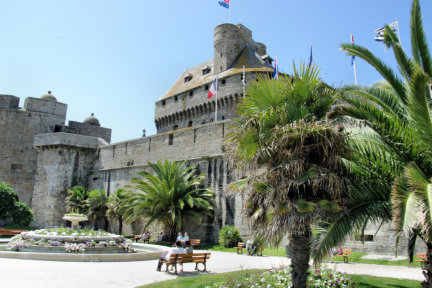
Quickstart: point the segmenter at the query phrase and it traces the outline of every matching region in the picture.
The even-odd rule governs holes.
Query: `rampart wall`
[[[216,206],[214,217],[205,217],[204,221],[200,226],[190,222],[186,223],[185,227],[192,237],[200,238],[205,242],[217,241],[218,230],[224,225],[235,225],[240,228],[244,236],[249,234],[247,224],[241,215],[242,207],[242,196],[228,197],[229,185],[233,178],[228,163],[223,157],[223,144],[224,138],[231,121],[222,121],[217,123],[202,125],[197,127],[183,129],[102,147],[99,153],[99,162],[96,169],[92,171],[89,181],[89,189],[105,189],[109,194],[118,189],[131,185],[130,179],[138,176],[137,172],[148,169],[148,162],[162,161],[166,159],[170,161],[177,160],[185,160],[189,163],[198,165],[199,172],[207,175],[206,186],[211,187],[215,193]],[[173,137],[173,145],[169,144],[169,136]]]
[[[36,134],[49,133],[54,131],[55,125],[63,125],[65,120],[64,116],[60,115],[62,113],[42,113],[23,110],[18,108],[19,98],[14,96],[0,95],[0,134],[2,138],[0,142],[0,179],[10,185],[18,194],[21,201],[30,205],[32,201],[33,188],[35,184],[34,176],[36,171],[36,163],[37,155],[33,147],[33,139]],[[40,100],[44,102],[48,101]]]

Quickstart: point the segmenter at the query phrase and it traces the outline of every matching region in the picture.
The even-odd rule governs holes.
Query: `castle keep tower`
[[[214,99],[207,100],[208,90],[217,74],[219,80],[218,103],[218,121],[234,118],[236,111],[235,106],[243,96],[243,68],[244,68],[246,84],[256,80],[258,73],[273,73],[273,68],[271,64],[272,59],[267,55],[265,45],[254,41],[252,37],[252,32],[242,25],[222,24],[214,29],[214,58],[192,68],[185,70],[175,83],[161,99],[156,102],[155,113],[155,124],[159,133],[210,123],[214,121],[216,104]]]

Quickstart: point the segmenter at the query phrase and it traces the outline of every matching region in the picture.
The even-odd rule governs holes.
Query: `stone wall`
[[[8,110],[0,110],[0,133],[1,137],[0,144],[0,179],[11,186],[18,193],[20,201],[30,205],[32,201],[33,188],[35,184],[34,177],[36,170],[36,162],[37,156],[33,146],[33,139],[35,134],[48,133],[53,132],[55,126],[64,124],[65,118],[54,113],[42,113],[32,112],[18,109]],[[13,106],[0,104],[0,107],[14,107],[19,104],[15,100]]]
[[[396,235],[390,223],[386,223],[379,227],[379,225],[370,223],[366,228],[364,232],[365,237],[363,241],[359,241],[359,235],[350,235],[344,244],[345,246],[353,249],[353,251],[365,253],[391,256],[395,255],[396,249]],[[401,233],[397,248],[397,256],[407,256],[408,239],[404,233]],[[416,242],[415,253],[422,253],[426,251],[426,247],[419,237]]]
[[[64,131],[69,133],[82,135],[100,138],[103,139],[109,143],[111,142],[111,129],[98,126],[74,121],[69,121],[67,128],[68,128],[68,131]]]
[[[62,218],[66,211],[65,203],[65,199],[67,195],[67,190],[76,185],[88,186],[88,175],[97,158],[97,149],[99,145],[99,140],[93,137],[83,136],[65,133],[52,133],[54,134],[36,135],[34,145],[38,153],[36,180],[33,196],[32,205],[35,221],[31,224],[37,227],[43,227],[55,225],[66,224]]]
[[[102,147],[99,154],[99,161],[89,178],[89,189],[104,189],[109,195],[118,189],[131,185],[130,179],[137,176],[137,172],[148,169],[148,162],[162,161],[166,159],[170,161],[177,160],[185,160],[189,163],[198,165],[199,172],[207,176],[206,186],[211,187],[215,193],[216,204],[214,217],[204,217],[204,222],[198,225],[190,221],[184,222],[184,229],[194,238],[199,238],[204,242],[218,241],[218,231],[224,225],[236,225],[245,237],[250,234],[245,220],[241,215],[243,204],[241,195],[233,197],[228,197],[229,185],[233,179],[227,162],[223,157],[222,147],[225,134],[230,121],[221,121],[221,122],[184,129]],[[133,227],[128,227],[126,231],[132,234],[140,233],[143,225],[135,225],[135,231]],[[173,144],[169,146],[169,138],[171,134],[173,138]]]
[[[215,96],[211,100],[207,99],[207,94],[211,83],[206,84],[185,92],[156,102],[155,109],[155,121],[158,133],[172,131],[177,124],[178,128],[184,128],[191,125],[194,126],[213,122],[215,117]],[[242,72],[223,78],[219,78],[218,105],[218,121],[230,119],[236,115],[236,106],[243,96],[242,89]],[[258,73],[246,73],[246,82],[249,83],[256,80]]]

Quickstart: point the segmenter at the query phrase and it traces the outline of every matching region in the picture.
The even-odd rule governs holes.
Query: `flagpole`
[[[215,108],[215,122],[214,120],[215,124],[217,122],[217,118],[218,102],[218,84],[219,86],[218,81],[218,74],[216,78],[217,79],[216,82],[216,93],[215,97],[216,95],[215,101],[216,99]]]
[[[358,85],[357,80],[356,65],[355,57],[353,56],[352,56],[353,58],[352,59],[354,72],[355,84],[356,85]],[[351,43],[354,44],[353,34],[351,31]]]
[[[356,62],[354,58],[353,63],[354,75],[355,81],[355,85],[358,85],[357,80],[356,66]]]
[[[230,2],[228,10],[229,14],[228,12],[229,16],[229,20],[228,23],[231,23],[231,16],[230,9],[231,11],[230,7],[231,9],[231,4]]]
[[[398,19],[396,19],[398,32],[399,42],[402,47],[401,41],[400,32]]]

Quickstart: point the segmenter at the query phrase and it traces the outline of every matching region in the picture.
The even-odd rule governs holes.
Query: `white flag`
[[[384,41],[384,37],[385,27],[380,28],[373,31],[376,33],[375,40],[376,41],[382,42]],[[398,29],[398,20],[396,20],[389,24],[389,25],[392,30],[396,33]]]

